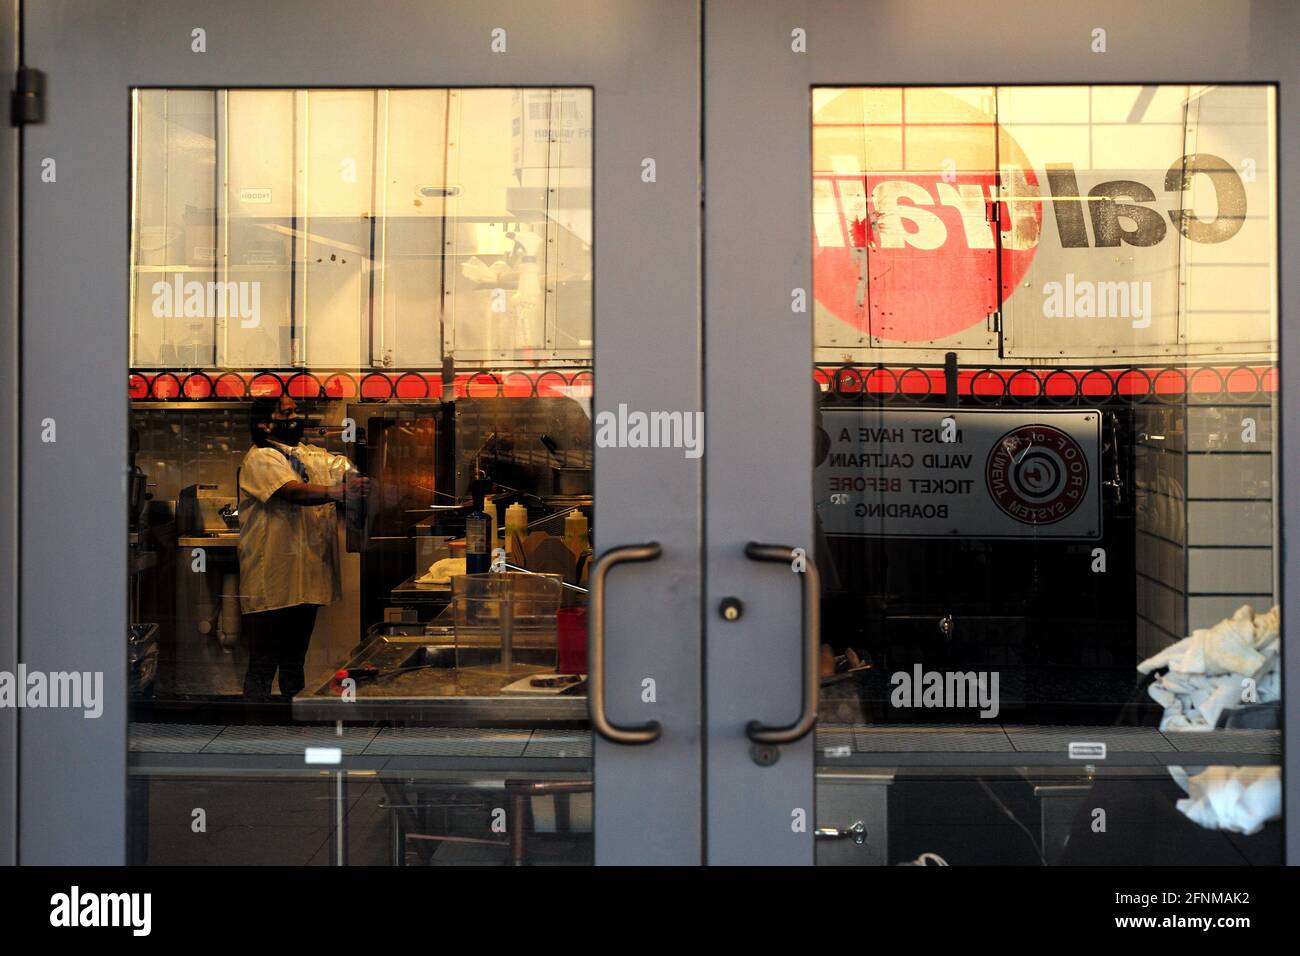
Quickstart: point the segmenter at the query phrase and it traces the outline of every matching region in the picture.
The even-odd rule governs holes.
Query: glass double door
[[[102,677],[99,703],[30,709],[19,724],[23,767],[18,857],[25,862],[933,865],[1280,862],[1283,748],[1281,355],[1279,238],[1279,90],[1223,51],[1224,32],[1143,37],[1144,55],[1092,53],[1087,23],[1025,39],[1011,83],[997,16],[955,22],[762,0],[738,5],[670,3],[507,5],[445,18],[436,4],[313,5],[309,24],[234,2],[217,23],[202,4],[167,3],[126,19],[105,2],[27,6],[24,60],[49,74],[46,120],[23,130],[22,651],[28,669]],[[1187,81],[1184,59],[1196,52],[1217,83]]]

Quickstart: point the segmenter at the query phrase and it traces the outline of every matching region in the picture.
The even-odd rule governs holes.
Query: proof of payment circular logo
[[[1044,525],[1060,521],[1076,510],[1083,501],[1089,484],[1089,468],[1084,451],[1078,442],[1064,431],[1047,425],[1024,425],[1006,433],[993,446],[986,462],[986,481],[989,495],[1002,511],[1016,520],[1029,525]]]

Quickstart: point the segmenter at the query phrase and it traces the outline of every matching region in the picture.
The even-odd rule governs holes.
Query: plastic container
[[[527,509],[518,502],[507,507],[504,521],[505,545],[509,558],[512,563],[518,564],[522,562],[523,555],[517,553],[514,544],[516,537],[521,541],[527,536],[527,528],[528,516]]]
[[[462,649],[473,649],[474,653],[465,655],[464,666],[482,666],[485,662],[509,673],[519,664],[555,666],[556,620],[561,598],[561,580],[559,575],[515,572],[490,572],[485,574],[469,574],[453,577],[451,607],[457,653],[457,668],[462,666]],[[485,659],[483,648],[495,649]]]
[[[560,609],[557,613],[557,672],[561,674],[587,674],[587,633],[588,611],[586,607],[569,607]]]
[[[564,543],[575,556],[580,555],[589,548],[588,533],[588,522],[586,516],[579,509],[575,509],[565,516],[564,531]]]

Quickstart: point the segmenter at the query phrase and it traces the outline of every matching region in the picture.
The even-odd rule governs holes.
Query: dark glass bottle
[[[490,570],[492,543],[490,539],[491,517],[485,512],[483,507],[488,484],[477,480],[470,485],[473,502],[472,511],[466,516],[465,523],[466,551],[466,574],[486,573]]]

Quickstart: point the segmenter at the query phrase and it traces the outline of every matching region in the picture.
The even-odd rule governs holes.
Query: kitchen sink
[[[411,652],[399,665],[401,669],[421,667],[452,668],[457,666],[458,653],[456,645],[423,645]],[[460,667],[488,666],[500,662],[500,648],[495,646],[472,646],[459,648]],[[557,650],[553,647],[514,647],[512,655],[515,663],[554,666]]]

